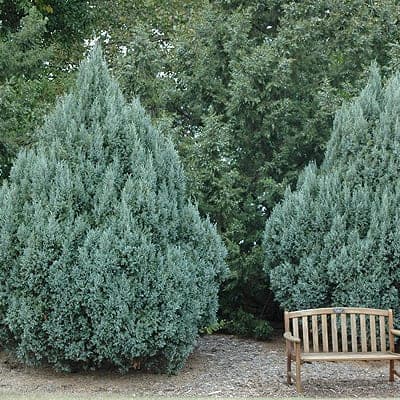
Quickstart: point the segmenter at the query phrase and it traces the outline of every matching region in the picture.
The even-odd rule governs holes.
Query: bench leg
[[[298,393],[302,393],[301,378],[301,362],[296,362],[296,389]]]
[[[389,370],[389,381],[392,382],[394,381],[394,376],[395,372],[394,367],[394,360],[390,360],[389,363],[390,363]]]
[[[289,346],[286,354],[287,358],[287,383],[290,384],[292,383],[292,379],[291,364],[292,359],[291,358],[291,352]]]
[[[297,343],[295,347],[296,353],[296,389],[298,393],[302,393],[303,392],[301,384],[301,366],[300,349],[300,345],[298,344]]]

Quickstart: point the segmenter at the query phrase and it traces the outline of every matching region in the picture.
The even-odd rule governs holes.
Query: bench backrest
[[[339,308],[325,308],[304,310],[289,312],[285,310],[285,332],[291,332],[293,336],[300,338],[302,340],[303,352],[307,353],[312,352],[375,352],[394,351],[394,342],[393,335],[388,334],[393,327],[393,314],[392,310],[385,310],[377,309],[337,307]]]

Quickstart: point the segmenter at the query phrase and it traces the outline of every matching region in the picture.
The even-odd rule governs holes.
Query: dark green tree
[[[72,16],[76,11],[79,3],[79,12],[86,16],[87,2],[56,1],[52,2],[20,0],[2,0],[0,4],[0,127],[0,180],[7,176],[13,159],[19,148],[29,145],[35,141],[33,134],[36,127],[42,123],[43,117],[48,110],[54,106],[55,98],[64,92],[65,88],[71,84],[71,75],[70,71],[75,69],[77,54],[81,56],[83,49],[77,43],[82,41],[82,36],[87,27],[76,15]],[[67,18],[74,24],[82,24],[81,29],[75,32],[74,27],[60,23],[60,18]],[[59,5],[63,10],[62,14]]]
[[[172,372],[180,368],[191,351],[200,328],[215,322],[219,284],[226,273],[224,247],[214,227],[208,220],[200,218],[196,207],[187,200],[184,171],[172,143],[155,130],[138,102],[129,105],[124,99],[118,85],[110,76],[99,48],[95,48],[81,67],[76,84],[72,92],[61,100],[38,133],[38,143],[31,150],[19,152],[8,179],[0,190],[0,305],[2,342],[22,360],[29,363],[49,363],[57,368],[97,367],[111,364],[125,370],[134,364],[153,369]]]
[[[48,35],[57,36],[63,43],[71,45],[71,41],[75,41],[78,35],[82,39],[83,35],[90,30],[92,18],[91,9],[89,1],[73,0],[66,1],[62,0],[0,0],[1,29],[13,32],[19,28],[21,20],[29,11],[33,7],[40,12],[42,16],[48,18]]]
[[[277,202],[282,198],[286,186],[295,184],[299,172],[311,159],[321,164],[334,114],[341,102],[356,94],[363,84],[370,62],[375,59],[383,66],[389,66],[392,52],[392,43],[399,41],[400,33],[396,18],[400,9],[396,2],[390,0],[378,3],[330,1],[272,2],[216,2],[203,12],[193,24],[193,28],[177,41],[172,63],[177,85],[175,95],[167,99],[170,108],[175,110],[176,126],[181,127],[178,138],[195,196],[199,187],[200,211],[209,213],[217,221],[229,249],[229,262],[232,274],[226,285],[222,298],[223,309],[230,313],[240,306],[260,317],[276,317],[267,280],[262,279],[263,252],[261,244],[265,220]],[[196,161],[186,155],[201,145],[209,158],[203,161],[203,168],[197,168]],[[225,134],[223,158],[207,151],[215,143],[219,143],[221,132]],[[214,201],[223,198],[234,199],[235,206],[229,209]],[[218,187],[210,194],[208,182],[213,181],[214,176],[221,176]],[[237,181],[232,184],[231,176],[225,172],[227,159]],[[210,117],[219,122],[219,129],[209,129]],[[263,3],[268,3],[268,10],[259,11]]]
[[[400,100],[400,73],[395,74],[382,88],[378,69],[373,66],[368,83],[359,96],[343,106],[336,115],[331,136],[321,169],[312,164],[305,169],[294,192],[287,190],[283,202],[275,207],[266,225],[264,238],[265,254],[265,270],[270,276],[272,288],[281,306],[291,310],[328,306],[357,306],[379,308],[393,308],[399,311],[400,263],[399,241],[400,233],[400,215],[398,207],[400,196],[399,130]]]
[[[42,114],[38,109],[46,104],[45,97],[51,97],[50,93],[51,83],[46,79],[41,80],[41,76],[47,73],[44,62],[48,62],[52,55],[51,49],[44,47],[43,42],[46,31],[46,20],[35,8],[31,8],[26,16],[21,18],[19,29],[14,32],[5,28],[0,32],[0,157],[0,180],[7,175],[13,158],[19,147],[31,141],[29,134]],[[0,19],[3,15],[4,9],[0,9]]]

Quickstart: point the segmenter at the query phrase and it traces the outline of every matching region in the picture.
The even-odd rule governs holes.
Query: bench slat
[[[351,314],[350,316],[351,330],[351,338],[352,348],[352,352],[356,352],[358,351],[357,346],[357,333],[356,318],[355,314]]]
[[[322,340],[323,350],[324,352],[328,352],[329,351],[328,340],[328,328],[327,319],[327,315],[322,315]]]
[[[340,352],[338,353],[315,353],[301,354],[301,359],[305,361],[341,361],[354,360],[358,361],[389,360],[400,360],[400,354],[396,353],[386,352],[373,352],[363,353],[359,352],[355,353],[351,352],[344,353]]]
[[[297,338],[299,338],[299,331],[298,318],[293,318],[292,324],[293,328],[293,336]]]
[[[318,330],[318,326],[317,315],[312,315],[312,326],[313,344],[313,351],[315,352],[319,352],[319,345]]]
[[[369,317],[370,325],[371,343],[371,350],[372,352],[376,352],[377,350],[376,331],[375,315],[370,315]]]
[[[338,352],[338,348],[337,323],[337,319],[336,314],[332,314],[331,317],[331,322],[332,340],[332,346],[333,352]]]
[[[303,346],[304,352],[309,352],[309,341],[308,322],[308,318],[309,317],[305,316],[303,318],[302,316],[302,321],[303,339]]]
[[[347,327],[346,314],[341,314],[341,328],[342,346],[342,350],[343,352],[347,352],[348,351],[347,334]]]
[[[379,318],[380,332],[380,351],[386,351],[386,343],[385,324],[385,318],[384,316],[380,316]]]
[[[361,342],[361,351],[363,352],[367,352],[367,342],[366,325],[366,321],[365,316],[366,315],[362,314],[360,316],[360,324]]]

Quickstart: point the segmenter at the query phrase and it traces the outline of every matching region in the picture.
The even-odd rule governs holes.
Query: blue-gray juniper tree
[[[395,74],[383,88],[377,66],[372,66],[368,83],[357,98],[343,106],[336,115],[331,136],[321,169],[312,164],[305,169],[295,191],[287,190],[283,202],[275,207],[266,225],[264,240],[265,252],[265,270],[269,275],[272,287],[281,306],[291,310],[327,306],[360,306],[378,308],[393,308],[399,311],[400,259],[400,73]]]
[[[154,129],[138,101],[130,105],[126,102],[116,81],[110,76],[100,48],[96,47],[82,64],[74,89],[60,101],[38,133],[39,141],[33,149],[20,152],[13,165],[9,179],[0,189],[0,324],[1,342],[22,360],[30,364],[49,363],[58,369],[93,368],[111,365],[125,371],[133,365],[168,372],[178,371],[193,348],[199,329],[215,321],[219,285],[226,273],[224,258],[226,251],[213,225],[206,219],[201,219],[196,206],[189,202],[185,187],[185,176],[178,156],[171,142]]]

